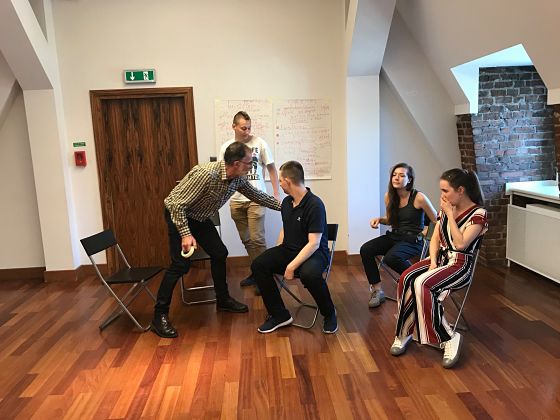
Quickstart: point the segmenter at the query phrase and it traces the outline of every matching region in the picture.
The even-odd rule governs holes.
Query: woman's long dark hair
[[[474,171],[456,168],[445,171],[441,176],[440,179],[447,181],[454,190],[458,189],[459,187],[463,187],[470,200],[481,206],[484,204],[484,196],[477,175]]]
[[[389,200],[387,205],[386,212],[388,224],[395,228],[397,227],[398,223],[398,211],[400,203],[400,198],[397,191],[392,184],[392,179],[394,171],[399,168],[405,168],[407,172],[407,176],[409,177],[409,182],[405,188],[408,191],[412,191],[414,184],[415,175],[412,167],[406,163],[402,162],[393,166],[390,172],[390,176],[388,186],[388,196]]]

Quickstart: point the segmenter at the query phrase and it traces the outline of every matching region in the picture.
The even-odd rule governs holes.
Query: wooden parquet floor
[[[406,354],[397,358],[389,354],[395,322],[395,303],[387,302],[375,310],[367,309],[368,291],[362,267],[334,265],[329,285],[337,308],[340,328],[336,336],[321,333],[321,318],[310,332],[292,326],[264,336],[255,331],[265,316],[261,299],[250,290],[237,286],[247,269],[230,269],[230,292],[251,306],[248,314],[216,313],[213,304],[185,308],[176,289],[171,316],[181,335],[176,339],[161,339],[151,332],[140,334],[125,316],[100,333],[97,326],[114,305],[95,277],[77,284],[12,281],[0,282],[0,419],[210,418],[293,419],[303,418],[441,419],[560,419],[560,286],[521,268],[494,270],[479,266],[465,312],[472,329],[466,333],[461,361],[452,371],[441,368],[441,351],[412,342]],[[132,309],[147,323],[153,313],[148,299],[141,298]],[[200,268],[191,274],[195,282],[208,275]]]

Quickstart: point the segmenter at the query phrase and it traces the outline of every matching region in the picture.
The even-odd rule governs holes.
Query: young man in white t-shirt
[[[224,152],[229,145],[236,141],[246,144],[252,151],[253,164],[246,178],[254,187],[262,191],[267,192],[264,180],[266,166],[272,186],[274,197],[279,201],[279,191],[278,174],[270,147],[263,139],[251,134],[251,120],[248,114],[242,110],[234,115],[232,127],[235,134],[234,138],[223,144],[220,150],[218,160],[223,160]],[[265,231],[265,208],[251,201],[237,191],[231,198],[230,203],[231,216],[235,223],[241,239],[248,253],[251,262],[266,250]],[[247,286],[256,284],[251,274],[241,282],[241,286]]]

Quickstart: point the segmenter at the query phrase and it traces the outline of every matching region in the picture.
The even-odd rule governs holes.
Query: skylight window
[[[474,114],[478,113],[478,100],[479,68],[484,67],[530,66],[532,62],[522,44],[520,44],[488,55],[452,68],[451,71],[462,89],[469,103],[462,106],[456,106],[462,109],[456,110],[456,114],[460,114],[469,113]]]

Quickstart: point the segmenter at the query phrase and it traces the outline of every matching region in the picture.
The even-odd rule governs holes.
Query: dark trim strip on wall
[[[43,274],[45,271],[45,267],[29,267],[27,268],[20,268],[4,269],[0,269],[0,281],[19,280],[43,280]]]
[[[59,281],[70,282],[80,281],[90,276],[95,276],[96,274],[92,265],[82,265],[74,270],[58,270],[46,271],[45,267],[18,268],[12,269],[0,269],[0,281],[11,280],[42,280],[46,282],[55,282]],[[344,265],[361,265],[361,260],[358,254],[349,254],[344,250],[339,251],[335,251],[333,263]],[[237,257],[228,257],[228,267],[249,267],[249,256],[239,256]],[[209,261],[198,261],[193,263],[194,267],[209,268],[210,266]],[[107,273],[107,264],[97,264],[103,274]]]
[[[44,282],[56,282],[60,281],[67,282],[75,282],[77,279],[77,275],[79,268],[75,270],[60,270],[44,271]]]
[[[362,266],[362,262],[360,254],[347,254],[347,259],[346,264],[349,266]]]
[[[89,264],[87,265],[83,265],[79,266],[76,270],[76,280],[80,281],[85,279],[87,277],[92,276],[96,276],[96,273],[94,268],[93,265]],[[107,264],[96,264],[99,268],[103,275],[106,275],[108,271],[107,268]]]
[[[41,280],[46,282],[65,281],[70,281],[72,282],[82,280],[87,277],[96,275],[95,271],[92,265],[82,265],[74,270],[60,270],[46,271],[45,267],[14,268],[12,269],[0,269],[0,281],[19,280]],[[107,272],[107,264],[99,264],[98,266],[103,273]]]

